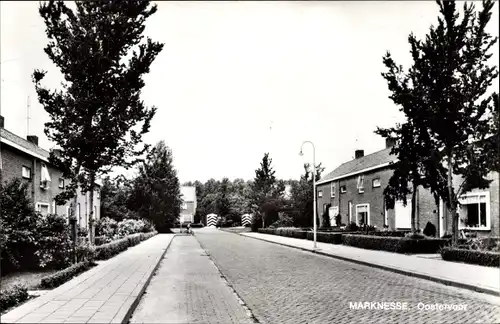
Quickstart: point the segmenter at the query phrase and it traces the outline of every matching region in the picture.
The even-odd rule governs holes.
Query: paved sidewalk
[[[492,267],[487,267],[462,263],[452,262],[441,260],[381,251],[369,250],[341,245],[337,245],[317,242],[318,249],[316,253],[358,263],[376,267],[449,285],[499,296],[500,294],[500,269]],[[313,241],[259,233],[240,233],[242,235],[309,251],[313,251]]]
[[[175,234],[159,234],[147,240],[108,260],[100,262],[97,266],[56,288],[12,310],[1,317],[0,323],[121,323],[129,316],[132,306],[136,305],[147,283],[173,238]]]
[[[162,262],[157,273],[153,278],[131,319],[129,323],[253,323],[251,315],[241,303],[237,296],[221,277],[219,271],[207,255],[194,236],[176,236]]]

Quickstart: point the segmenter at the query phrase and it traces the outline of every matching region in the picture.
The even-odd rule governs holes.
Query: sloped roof
[[[386,165],[391,162],[396,160],[396,156],[390,154],[391,148],[388,148],[378,151],[360,158],[349,161],[342,164],[334,170],[323,177],[321,179],[317,184],[325,183],[331,181],[335,179],[339,179],[362,171],[368,169],[374,169],[378,167],[382,167]]]
[[[182,198],[184,202],[195,202],[196,200],[196,187],[192,186],[182,186],[181,188],[181,192]]]
[[[47,163],[50,155],[50,152],[44,149],[13,133],[5,129],[0,127],[0,139],[4,145],[8,145],[12,142],[16,147],[14,148],[20,149],[27,154],[35,157],[42,158]],[[99,178],[94,181],[98,186],[102,186],[102,180]],[[7,144],[4,139],[8,141]]]
[[[26,153],[33,155],[33,153],[47,159],[49,158],[50,153],[47,151],[19,136],[18,136],[3,128],[0,128],[0,137],[14,143],[15,144],[22,147]]]

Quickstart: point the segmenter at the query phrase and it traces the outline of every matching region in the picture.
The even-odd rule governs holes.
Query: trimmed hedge
[[[96,247],[96,260],[106,260],[126,250],[130,247],[134,246],[138,244],[142,241],[146,240],[157,234],[157,232],[151,232],[147,233],[140,233],[132,234],[123,238],[101,245]]]
[[[498,252],[485,251],[464,249],[447,246],[442,248],[440,252],[443,260],[450,261],[462,262],[466,263],[492,267],[500,267],[500,253]]]
[[[77,263],[67,268],[50,275],[41,279],[41,284],[39,285],[43,288],[51,289],[59,286],[70,280],[81,273],[86,271],[96,265],[93,261],[85,261],[83,262]]]
[[[95,236],[94,243],[97,247],[98,246],[105,244],[107,241],[107,237],[105,236],[97,236],[96,238]]]
[[[320,242],[334,244],[342,244],[342,237],[343,233],[335,232],[329,232],[331,233],[325,232],[318,232],[317,235],[317,242]],[[307,232],[307,239],[310,240],[314,240],[314,233],[312,232]]]
[[[29,298],[29,295],[26,287],[18,285],[0,292],[0,312],[4,312],[4,311],[21,303],[25,301]]]
[[[367,249],[394,252],[398,253],[421,254],[429,254],[438,253],[439,250],[450,242],[448,239],[417,239],[393,237],[382,237],[370,235],[362,235],[346,234],[342,236],[343,244],[350,246]]]

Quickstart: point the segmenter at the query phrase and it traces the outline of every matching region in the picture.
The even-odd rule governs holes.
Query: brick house
[[[181,224],[187,222],[194,223],[194,216],[196,213],[197,202],[196,195],[196,187],[192,186],[181,186],[181,193],[183,202],[181,206],[180,216],[179,220]]]
[[[62,172],[50,164],[48,159],[50,154],[49,152],[38,146],[38,136],[27,136],[27,139],[22,138],[3,128],[3,117],[0,117],[0,166],[2,177],[1,182],[9,181],[15,178],[20,178],[29,184],[29,193],[36,210],[45,215],[51,213],[63,215],[68,215],[70,201],[61,206],[55,204],[54,197],[62,191],[69,180],[62,178]],[[82,227],[88,228],[89,206],[89,193],[83,194],[77,189],[77,206],[76,215],[78,224]],[[94,218],[99,220],[100,214],[100,184],[96,183],[98,187],[94,195]]]
[[[344,163],[321,179],[317,184],[317,203],[318,213],[321,217],[327,209],[331,224],[335,224],[335,215],[339,214],[341,218],[341,223],[347,224],[351,222],[373,225],[380,229],[387,225],[390,229],[407,230],[411,228],[411,195],[407,200],[407,206],[403,206],[402,202],[396,202],[394,209],[386,209],[383,192],[393,172],[390,168],[390,163],[396,161],[396,157],[390,154],[391,148],[395,143],[391,140],[386,140],[386,148],[365,156],[363,150],[355,150],[355,159]],[[476,231],[479,236],[499,235],[499,175],[496,171],[487,176],[493,181],[487,190],[475,190],[462,196],[459,210],[460,218],[459,230],[464,229]],[[429,190],[418,187],[416,197],[416,227],[422,229],[430,222],[435,225],[438,235],[442,236],[446,232],[451,233],[451,216],[441,201],[437,206]],[[459,183],[457,178],[453,180],[455,184]]]

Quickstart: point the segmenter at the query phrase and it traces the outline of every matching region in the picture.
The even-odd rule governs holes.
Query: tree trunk
[[[453,186],[452,175],[453,167],[452,154],[452,150],[450,150],[448,156],[448,172],[447,183],[448,187],[449,209],[451,215],[452,223],[452,243],[456,243],[458,239],[458,216],[456,212],[456,205],[453,193]]]
[[[411,208],[411,233],[415,233],[416,231],[415,221],[416,219],[416,199],[417,187],[414,182],[413,185],[412,195]]]
[[[90,183],[89,202],[90,207],[89,218],[89,236],[90,244],[93,245],[95,241],[95,227],[93,213],[94,208],[93,203],[94,196],[95,180],[95,175],[91,174],[90,178],[91,184]]]

